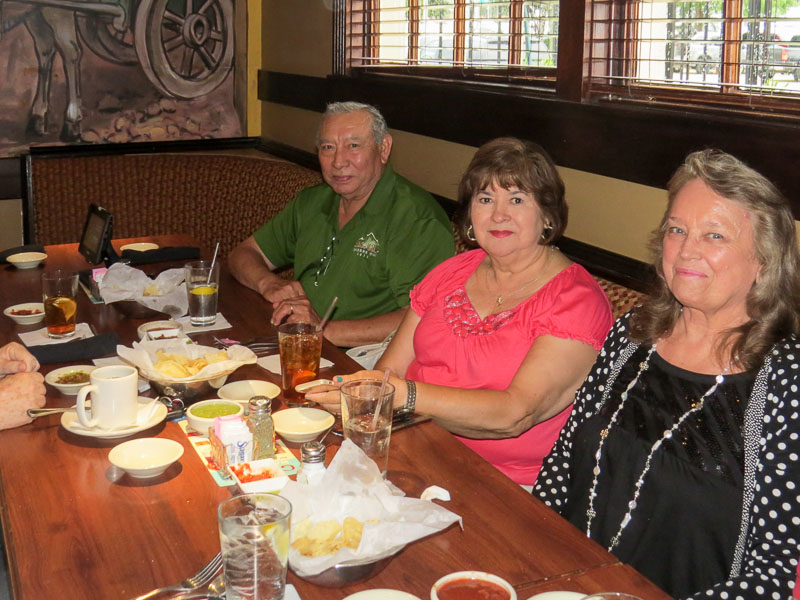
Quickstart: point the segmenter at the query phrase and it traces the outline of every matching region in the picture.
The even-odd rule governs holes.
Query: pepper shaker
[[[267,458],[275,457],[274,437],[274,426],[271,414],[271,400],[265,396],[253,396],[249,402],[249,410],[248,425],[253,434],[254,445],[253,452],[253,460]]]

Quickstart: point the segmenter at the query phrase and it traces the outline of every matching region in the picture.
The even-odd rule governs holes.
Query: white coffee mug
[[[138,408],[138,374],[136,368],[125,365],[113,365],[95,369],[90,374],[90,385],[83,386],[79,391],[76,402],[78,420],[85,427],[107,429],[132,425],[136,425]],[[91,393],[91,420],[87,415],[86,397]]]

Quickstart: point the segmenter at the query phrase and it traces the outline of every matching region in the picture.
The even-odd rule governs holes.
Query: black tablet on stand
[[[91,264],[98,264],[102,262],[108,267],[120,260],[111,243],[113,227],[113,215],[105,209],[94,204],[90,204],[89,210],[82,234],[78,250],[81,255]]]

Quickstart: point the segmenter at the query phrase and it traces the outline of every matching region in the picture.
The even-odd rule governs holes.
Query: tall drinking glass
[[[385,479],[388,468],[389,447],[392,421],[393,401],[395,389],[392,384],[387,383],[381,394],[383,382],[379,380],[356,380],[345,383],[340,389],[344,438],[349,439],[365,452],[376,463]]]
[[[185,265],[185,279],[187,288],[189,309],[190,323],[195,326],[209,326],[214,324],[216,320],[218,302],[219,282],[219,262],[215,263],[212,270],[211,261],[195,261]]]
[[[218,507],[218,519],[227,600],[281,600],[284,596],[290,538],[290,524],[292,507],[289,501],[278,495],[263,493],[237,496],[224,501]]]
[[[316,379],[319,369],[322,345],[322,332],[317,330],[316,325],[305,323],[284,323],[278,327],[278,336],[280,360],[282,372],[282,386],[285,398],[290,406],[300,406],[305,404],[303,394],[296,391],[295,386]]]
[[[78,281],[78,274],[65,272],[60,270],[42,274],[42,284],[45,319],[48,336],[52,338],[66,338],[74,335],[76,324]]]

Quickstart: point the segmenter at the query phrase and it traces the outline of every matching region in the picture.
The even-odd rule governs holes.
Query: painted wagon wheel
[[[221,84],[233,69],[234,31],[232,0],[141,0],[136,16],[135,30],[136,34],[135,45],[139,60],[148,78],[164,94],[181,98],[193,98],[210,93]]]
[[[125,66],[137,65],[139,61],[134,43],[134,34],[130,27],[121,32],[113,28],[110,17],[91,15],[78,15],[76,19],[79,33],[82,39],[95,54],[106,61]]]

